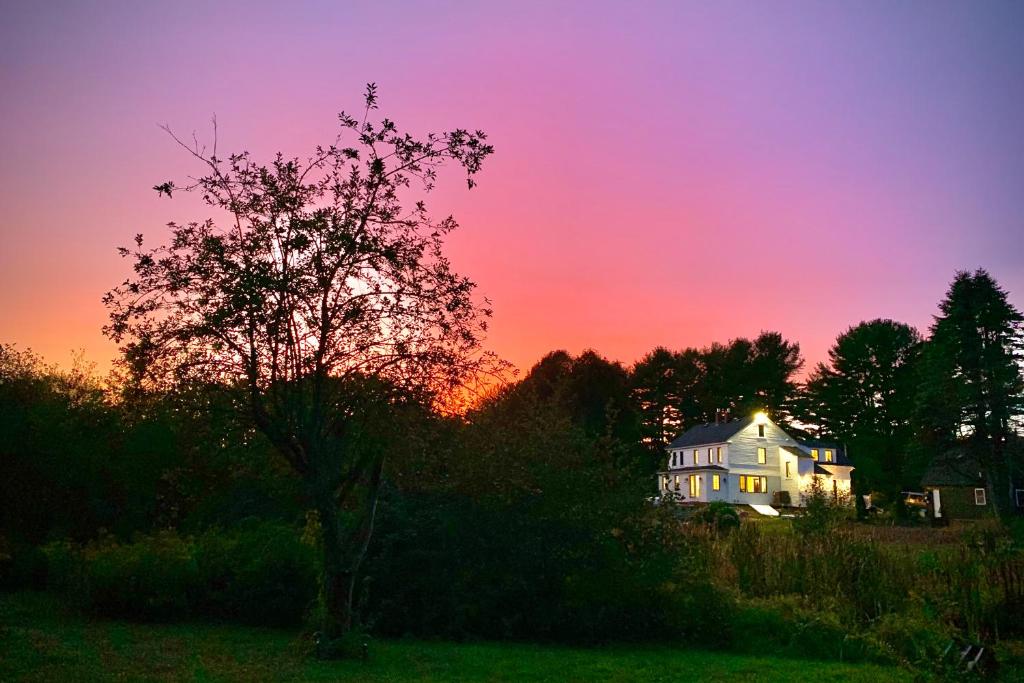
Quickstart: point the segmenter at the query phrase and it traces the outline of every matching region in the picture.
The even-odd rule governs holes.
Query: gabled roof
[[[954,448],[933,458],[922,479],[922,486],[972,486],[984,484],[984,478],[977,460],[963,448]]]
[[[694,426],[672,441],[667,448],[672,449],[712,444],[723,443],[753,422],[753,416],[743,419],[720,423],[711,423]]]
[[[810,449],[819,449],[819,463],[836,465],[849,466],[854,465],[848,458],[844,447],[837,443],[818,440],[805,440],[798,442],[801,448],[809,453]],[[823,451],[824,449],[832,450],[834,455],[833,461],[829,463],[825,463]]]
[[[811,458],[809,451],[804,449],[799,446],[790,446],[784,445],[780,447],[785,451],[793,455],[800,457]]]

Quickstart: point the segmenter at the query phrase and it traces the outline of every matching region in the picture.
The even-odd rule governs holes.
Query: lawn
[[[0,596],[0,680],[58,681],[85,680],[246,680],[447,681],[659,681],[682,680],[723,681],[910,681],[913,676],[900,669],[870,665],[745,656],[661,647],[625,647],[582,649],[521,644],[385,641],[372,643],[370,661],[316,662],[303,654],[307,643],[295,632],[204,623],[154,625],[114,621],[93,621],[68,614],[51,595],[22,593]]]

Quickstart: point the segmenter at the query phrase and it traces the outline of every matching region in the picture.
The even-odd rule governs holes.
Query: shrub
[[[740,526],[740,518],[734,507],[722,501],[714,501],[694,513],[688,520],[692,523],[703,524],[715,531],[721,533],[726,533]]]
[[[895,660],[920,668],[931,669],[941,666],[945,650],[953,640],[954,630],[948,626],[918,610],[910,609],[902,612],[886,614],[873,624],[870,630],[870,636],[879,648],[891,655]]]
[[[0,535],[0,590],[41,589],[46,586],[46,557],[40,548],[26,543],[13,543],[6,541],[4,537]]]
[[[314,550],[300,541],[299,531],[282,524],[262,523],[231,530],[209,530],[193,540],[168,531],[134,538],[131,543],[121,543],[106,537],[82,547],[63,542],[46,546],[50,585],[89,612],[134,619],[163,620],[202,616],[224,618],[251,623],[283,625],[300,623],[315,596],[317,568]]]
[[[799,533],[806,534],[825,534],[835,529],[844,518],[850,515],[849,494],[834,495],[826,490],[823,481],[818,477],[814,477],[811,483],[802,494],[805,507],[803,511],[793,522],[793,529]]]
[[[858,633],[856,628],[842,623],[839,617],[840,611],[801,596],[789,595],[743,601],[736,609],[733,626],[736,633],[758,634],[756,638],[736,638],[734,646],[736,650],[753,654],[762,654],[767,651],[777,655],[851,661],[884,659],[885,653],[866,637]]]
[[[132,543],[123,544],[107,539],[86,546],[82,553],[81,594],[87,608],[100,614],[141,619],[175,619],[191,615],[199,590],[198,574],[191,541],[182,538],[171,532],[163,532],[152,536],[139,536]]]
[[[234,531],[213,530],[205,532],[196,539],[195,554],[202,594],[197,610],[204,614],[257,624],[276,625],[296,624],[300,622],[316,596],[317,555],[314,549],[301,541],[299,533],[292,527],[282,524],[265,523],[249,525]]]

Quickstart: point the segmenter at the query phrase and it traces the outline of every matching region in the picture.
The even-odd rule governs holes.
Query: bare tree
[[[483,132],[460,129],[419,138],[401,132],[391,120],[369,120],[378,103],[374,84],[368,85],[361,119],[341,113],[339,138],[304,161],[277,155],[269,165],[258,165],[245,152],[222,159],[212,151],[168,133],[203,165],[206,173],[180,188],[170,181],[153,188],[169,197],[179,190],[196,192],[225,219],[170,225],[170,242],[148,249],[137,234],[134,248],[119,251],[134,262],[134,275],[103,297],[111,318],[104,332],[121,345],[123,361],[144,384],[198,381],[232,387],[245,397],[238,404],[304,481],[321,524],[323,553],[321,655],[330,655],[351,625],[354,580],[370,539],[386,450],[381,441],[368,438],[367,420],[380,413],[367,408],[414,395],[442,399],[482,373],[500,371],[502,363],[480,348],[491,309],[474,297],[475,283],[455,273],[442,252],[443,238],[457,226],[452,217],[435,222],[415,195],[429,192],[446,162],[463,167],[470,189],[484,159],[494,151]]]

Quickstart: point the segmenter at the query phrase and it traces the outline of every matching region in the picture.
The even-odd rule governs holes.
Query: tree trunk
[[[352,609],[355,580],[355,574],[343,545],[337,506],[332,501],[317,506],[320,517],[323,554],[323,569],[320,588],[322,613],[316,655],[326,659],[336,658],[345,654],[341,645],[345,635],[350,631],[353,621]]]

